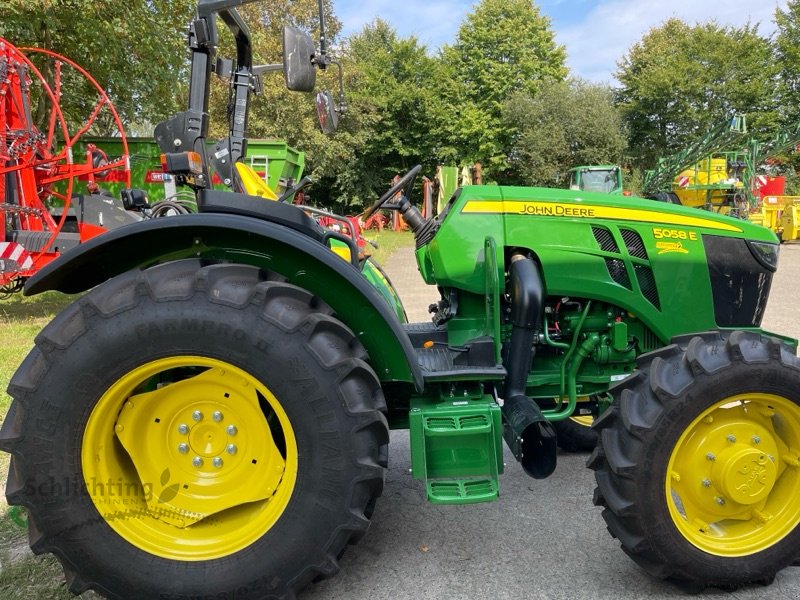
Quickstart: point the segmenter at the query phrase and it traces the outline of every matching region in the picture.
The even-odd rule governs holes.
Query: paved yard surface
[[[429,505],[424,499],[422,483],[411,479],[408,438],[404,431],[391,434],[390,469],[383,497],[379,500],[370,532],[341,559],[342,572],[333,579],[315,585],[300,597],[304,600],[459,599],[541,599],[554,600],[607,599],[622,600],[690,598],[698,600],[797,600],[800,596],[800,567],[781,571],[772,587],[751,587],[732,593],[714,590],[690,597],[671,586],[648,577],[622,551],[606,531],[599,510],[592,505],[593,475],[584,466],[584,455],[561,455],[556,473],[544,482],[527,478],[506,449],[507,472],[501,478],[502,494],[498,502],[461,507]],[[784,245],[764,327],[800,338],[800,245]],[[427,320],[426,307],[437,298],[436,288],[421,284],[411,248],[396,252],[385,267],[409,310],[409,320]]]

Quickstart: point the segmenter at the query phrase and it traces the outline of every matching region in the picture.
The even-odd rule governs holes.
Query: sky
[[[618,60],[651,28],[674,16],[691,23],[715,20],[722,25],[758,24],[761,35],[771,35],[774,31],[773,17],[776,7],[786,8],[785,0],[536,0],[541,12],[550,18],[557,42],[566,46],[567,62],[572,74],[596,82],[615,82],[613,75]],[[414,35],[433,52],[441,46],[453,42],[458,27],[474,3],[468,0],[334,0],[335,15],[342,22],[344,36],[357,32],[378,16],[388,22],[403,37]]]

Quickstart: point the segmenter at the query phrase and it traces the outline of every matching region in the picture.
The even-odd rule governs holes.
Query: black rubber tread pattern
[[[595,472],[597,486],[594,492],[594,504],[603,508],[602,515],[612,536],[618,539],[623,550],[652,576],[672,581],[685,590],[696,593],[709,586],[730,590],[749,584],[769,584],[780,569],[799,562],[800,526],[779,542],[755,554],[733,558],[715,556],[701,551],[686,540],[673,525],[664,496],[667,464],[675,442],[688,425],[705,409],[724,398],[747,392],[773,393],[800,404],[800,362],[791,349],[779,340],[752,332],[737,331],[729,334],[713,332],[677,338],[668,347],[640,356],[636,373],[612,388],[615,403],[595,421],[593,427],[600,435],[599,443],[588,459],[587,466]]]
[[[597,443],[597,433],[590,427],[576,422],[568,418],[558,421],[552,423],[557,435],[557,444],[563,451],[572,453],[591,452],[595,447]]]
[[[339,570],[337,560],[349,543],[355,543],[367,530],[377,497],[382,493],[388,458],[388,430],[383,392],[360,342],[321,299],[255,267],[232,264],[205,265],[200,260],[183,260],[121,275],[99,286],[65,309],[36,337],[35,346],[10,381],[8,391],[15,399],[0,432],[0,448],[12,453],[7,493],[8,502],[28,508],[29,542],[35,553],[52,552],[61,561],[70,591],[78,594],[90,588],[110,598],[145,598],[234,597],[238,599],[292,598],[311,582],[331,576]],[[291,419],[301,456],[295,492],[284,514],[262,538],[237,553],[216,560],[180,562],[156,557],[129,545],[104,522],[84,490],[58,499],[34,492],[37,484],[70,469],[80,482],[80,449],[83,427],[100,393],[114,380],[137,365],[163,355],[198,353],[230,362],[252,373],[271,361],[284,365],[267,383]],[[163,343],[165,348],[153,350],[149,343]],[[137,334],[145,341],[133,344]]]

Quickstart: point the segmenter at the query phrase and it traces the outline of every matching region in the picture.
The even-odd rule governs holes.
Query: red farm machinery
[[[68,249],[113,227],[136,220],[136,216],[126,211],[111,197],[101,193],[100,185],[105,181],[117,181],[130,188],[130,172],[126,140],[120,119],[106,93],[84,69],[69,59],[47,50],[16,47],[0,37],[0,298],[19,291],[27,278]],[[121,156],[111,158],[93,144],[79,145],[81,138],[95,130],[99,120],[115,129],[123,150]],[[62,103],[73,95],[64,92],[79,81],[82,90],[81,97],[82,110],[68,110]],[[83,119],[74,115],[84,113]]]

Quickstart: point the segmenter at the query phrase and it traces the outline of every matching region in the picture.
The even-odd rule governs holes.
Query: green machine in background
[[[288,145],[285,141],[266,139],[250,139],[247,144],[247,150],[244,161],[263,177],[268,186],[279,196],[294,183],[298,182],[302,177],[305,165],[305,157],[304,153]],[[159,149],[154,138],[136,137],[127,139],[130,156],[131,180],[132,187],[145,190],[152,204],[175,194],[177,190],[174,176],[163,171],[160,158],[162,153]],[[95,146],[109,157],[119,157],[123,154],[122,143],[118,138],[106,137],[84,137],[75,146],[76,152],[85,153],[89,143]],[[96,177],[98,185],[118,199],[124,186],[124,182],[115,180],[115,173],[109,173],[106,178]],[[212,178],[214,188],[220,190],[228,188],[216,174]],[[207,151],[212,152],[212,144],[207,144]]]
[[[590,166],[580,166],[569,169],[570,176],[569,189],[574,191],[578,190],[583,191],[599,192],[619,195],[623,194],[623,177],[621,167],[617,165],[594,165]]]

